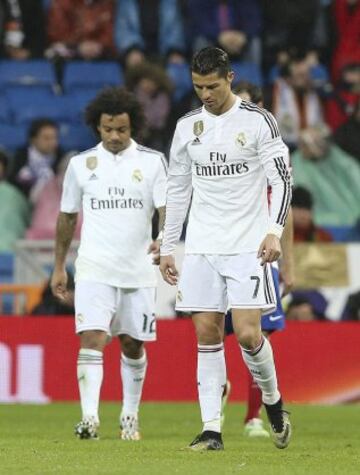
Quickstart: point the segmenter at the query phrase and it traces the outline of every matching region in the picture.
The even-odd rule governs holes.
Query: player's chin
[[[108,148],[112,153],[116,154],[122,151],[124,148],[123,144],[117,142],[115,143],[110,143],[108,144]]]

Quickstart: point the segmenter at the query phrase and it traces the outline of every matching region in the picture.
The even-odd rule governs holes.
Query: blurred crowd
[[[72,63],[103,64],[114,63],[121,73],[112,83],[123,84],[135,93],[145,109],[147,124],[143,137],[143,144],[168,153],[171,136],[178,118],[198,103],[191,86],[189,62],[193,52],[207,45],[218,45],[229,53],[235,73],[235,85],[241,81],[251,82],[263,89],[266,107],[276,116],[283,137],[291,152],[295,191],[293,201],[294,213],[295,241],[303,242],[359,241],[360,235],[360,0],[51,0],[0,0],[0,64],[21,63],[40,59],[51,63],[55,79],[54,94],[61,98],[68,93],[66,82],[66,67]],[[0,251],[11,250],[16,239],[26,237],[33,239],[53,239],[63,176],[68,160],[76,152],[69,141],[65,146],[61,141],[59,120],[51,114],[28,121],[26,143],[15,143],[13,149],[4,147],[0,154]],[[19,126],[3,112],[0,119],[10,130]],[[0,90],[0,101],[7,99],[6,92]],[[75,94],[81,95],[81,85]]]

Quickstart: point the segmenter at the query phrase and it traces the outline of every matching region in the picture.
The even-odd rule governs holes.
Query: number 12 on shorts
[[[155,314],[152,314],[150,318],[149,317],[148,315],[144,314],[143,315],[143,324],[142,331],[145,333],[150,333],[150,334],[155,332],[155,324],[156,326]]]

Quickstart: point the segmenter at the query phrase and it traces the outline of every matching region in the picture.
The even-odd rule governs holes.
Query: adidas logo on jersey
[[[192,142],[191,145],[196,145],[201,144],[200,140],[197,136]]]
[[[89,180],[97,180],[98,178],[94,172],[90,177]]]

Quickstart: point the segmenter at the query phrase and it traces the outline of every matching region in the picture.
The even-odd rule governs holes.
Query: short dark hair
[[[192,59],[191,66],[191,71],[198,74],[203,75],[207,75],[216,72],[218,73],[219,77],[226,77],[231,70],[229,58],[227,53],[223,50],[219,48],[210,46],[202,49],[195,54]]]
[[[292,196],[292,206],[294,207],[306,209],[311,210],[313,206],[313,199],[311,193],[305,188],[301,186],[298,186],[293,189]]]
[[[135,95],[122,87],[109,87],[100,91],[96,97],[87,105],[85,112],[85,123],[92,128],[96,135],[98,135],[98,127],[102,113],[112,116],[120,115],[126,112],[129,116],[132,135],[135,138],[139,137],[145,126],[145,118],[142,106],[140,104]]]
[[[55,129],[58,129],[57,123],[52,120],[47,118],[40,118],[31,122],[28,133],[29,140],[34,138],[39,134],[40,130],[46,127],[51,127]]]
[[[240,94],[241,92],[245,92],[249,94],[251,102],[258,104],[259,102],[263,102],[263,93],[261,88],[252,83],[245,81],[240,81],[234,88],[233,92],[236,94]]]

